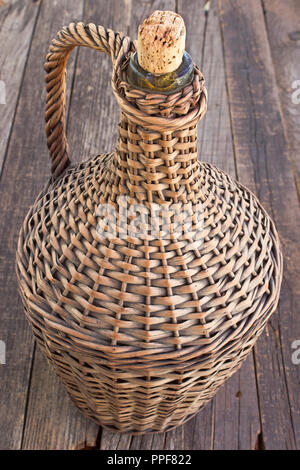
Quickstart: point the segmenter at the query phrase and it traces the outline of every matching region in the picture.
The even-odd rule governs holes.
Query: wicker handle
[[[134,48],[132,41],[122,33],[116,32],[93,24],[71,23],[68,27],[64,27],[52,41],[46,58],[46,62],[44,67],[46,72],[46,88],[47,92],[45,118],[46,122],[46,127],[47,143],[51,158],[52,164],[51,170],[52,174],[55,178],[59,177],[64,171],[70,163],[69,156],[69,149],[66,134],[66,117],[65,112],[66,90],[66,67],[69,55],[75,46],[83,46],[92,48],[106,53],[111,56],[114,69],[113,75],[116,70],[116,66],[130,50]]]

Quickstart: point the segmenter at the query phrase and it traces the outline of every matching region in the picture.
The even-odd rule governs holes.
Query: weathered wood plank
[[[300,338],[300,320],[298,315],[300,306],[299,245],[299,235],[300,225],[298,201],[284,134],[275,77],[265,25],[262,6],[259,0],[250,2],[219,0],[220,13],[224,42],[225,62],[238,174],[241,181],[256,193],[276,223],[281,238],[285,263],[280,305],[277,314],[273,315],[265,331],[255,348],[258,388],[262,427],[263,444],[268,449],[286,449],[299,448],[299,435],[300,405],[299,401],[300,369],[291,362],[293,340]]]
[[[236,178],[230,119],[227,98],[222,45],[217,5],[215,1],[211,3],[210,9],[204,15],[204,6],[199,9],[199,1],[193,0],[189,3],[189,7],[187,10],[185,1],[180,0],[179,5],[179,12],[185,20],[187,31],[187,49],[191,54],[194,61],[200,66],[203,73],[208,91],[208,110],[206,116],[200,123],[198,127],[198,151],[200,160],[209,162],[219,167]],[[201,3],[204,5],[208,2],[204,1]]]
[[[29,0],[21,0],[13,5],[6,5],[0,9],[0,130],[1,134],[0,147],[0,174],[3,165],[15,114],[22,82],[23,75],[35,25],[39,10],[39,5]]]
[[[204,14],[204,5],[208,3],[203,1],[200,9],[198,0],[190,1],[188,10],[184,1],[179,1],[179,12],[185,20],[187,31],[187,49],[191,54],[193,58],[202,68],[208,90],[208,111],[206,116],[200,124],[198,130],[198,137],[199,159],[215,164],[236,179],[235,162],[232,139],[231,127],[227,97],[222,42],[219,21],[217,3],[212,1],[206,16]],[[253,359],[251,355],[241,369],[218,392],[211,405],[199,413],[194,419],[195,423],[187,424],[185,433],[186,439],[191,441],[184,445],[191,449],[253,449],[260,426]],[[245,385],[241,377],[247,378]]]
[[[209,93],[209,105],[207,118],[203,122],[203,132],[200,138],[201,145],[200,150],[200,158],[209,161],[222,169],[235,178],[238,176],[236,172],[229,109],[227,98],[222,41],[218,13],[217,2],[212,2],[207,18],[204,50],[202,61],[204,75],[207,81]],[[212,445],[213,449],[254,449],[255,443],[260,430],[260,423],[253,355],[251,354],[238,372],[227,382],[216,395],[214,408],[213,439]]]
[[[22,445],[22,449],[34,449],[45,450],[68,449],[88,447],[95,447],[98,433],[98,426],[83,416],[71,402],[64,390],[60,381],[51,370],[39,350],[36,350],[33,363],[29,397],[26,415],[26,420]],[[41,35],[39,31],[43,29],[43,47],[39,62],[39,89],[44,89],[44,73],[43,69],[44,55],[50,41],[62,27],[72,21],[82,21],[84,1],[80,0],[76,5],[69,0],[63,2],[44,2],[39,20],[35,37],[40,40]],[[69,61],[67,87],[68,85],[68,98],[70,97],[77,51],[73,52]],[[50,28],[45,31],[44,22],[51,18]],[[47,150],[43,148],[42,152],[46,161],[48,157]],[[43,131],[43,113],[40,117]],[[45,111],[42,106],[41,112]]]
[[[224,386],[217,394],[215,398],[213,448],[215,450],[238,450],[243,449],[254,450],[260,431],[260,422],[257,393],[255,378],[253,355],[250,354],[241,368]]]
[[[86,48],[80,48],[78,52],[78,58],[74,83],[72,93],[68,130],[71,157],[73,161],[83,161],[93,155],[113,151],[117,136],[117,125],[119,121],[119,109],[111,88],[111,80],[112,68],[111,59],[105,54],[90,50]],[[84,19],[86,23],[92,22],[109,28],[127,33],[129,18],[129,1],[123,0],[101,1],[101,8],[98,0],[90,0],[86,5],[84,11]]]
[[[279,0],[264,0],[264,11],[268,35],[278,89],[282,112],[283,122],[287,139],[289,153],[295,170],[298,190],[298,195],[300,195],[300,158],[299,154],[300,140],[299,124],[300,120],[300,45],[300,2],[296,0],[286,0],[283,2]]]
[[[42,3],[30,54],[27,64],[18,108],[16,114],[6,161],[1,178],[0,193],[1,214],[0,229],[1,238],[0,261],[0,294],[2,305],[1,332],[0,336],[7,344],[7,364],[1,367],[1,414],[0,449],[19,449],[21,445],[23,429],[25,425],[23,448],[36,446],[29,438],[30,429],[25,426],[29,423],[33,429],[36,424],[35,418],[41,414],[47,417],[39,429],[40,434],[38,444],[42,446],[48,442],[47,433],[51,433],[52,427],[56,429],[55,417],[61,415],[61,433],[65,432],[65,437],[61,439],[61,446],[67,449],[67,443],[71,442],[73,436],[80,436],[83,442],[87,433],[87,420],[80,416],[72,429],[68,428],[69,410],[63,410],[60,399],[57,404],[57,412],[49,417],[45,411],[50,403],[38,400],[46,394],[45,390],[51,382],[48,366],[38,370],[40,363],[33,367],[32,374],[34,384],[41,388],[28,396],[28,386],[31,374],[31,367],[34,344],[32,335],[24,315],[22,305],[17,292],[17,285],[14,269],[15,255],[18,233],[26,212],[50,174],[50,164],[44,136],[44,111],[45,93],[43,63],[49,41],[63,24],[81,17],[83,1],[76,4],[70,0],[56,1]],[[49,388],[49,395],[56,395]]]
[[[166,448],[189,449],[211,449],[211,440],[213,425],[213,401],[184,425],[172,431],[166,435],[165,443]],[[204,11],[205,2],[192,0],[187,7],[186,2],[179,0],[177,5],[179,14],[183,17],[186,27],[186,48],[196,64],[202,69],[207,85],[211,81],[204,68],[206,68],[203,64],[207,21]],[[209,116],[208,114],[198,126],[198,148],[199,158],[210,162],[213,157],[209,149],[211,142],[205,131],[206,125],[209,125]]]
[[[34,357],[34,364],[30,386],[30,394],[26,418],[26,422],[22,446],[23,449],[44,450],[65,450],[77,448],[96,447],[98,426],[91,421],[84,418],[80,412],[73,404],[64,390],[60,380],[52,370],[41,351],[36,349]]]

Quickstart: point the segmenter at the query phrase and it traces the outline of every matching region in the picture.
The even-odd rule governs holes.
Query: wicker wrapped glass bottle
[[[26,314],[38,343],[59,376],[73,401],[85,414],[105,427],[116,431],[153,432],[169,430],[187,420],[207,403],[226,379],[238,369],[256,341],[278,302],[282,271],[282,260],[277,233],[272,221],[255,196],[243,186],[212,165],[197,161],[196,125],[206,112],[207,99],[203,77],[196,65],[190,64],[186,54],[182,64],[185,30],[182,18],[171,12],[155,12],[139,29],[138,47],[128,37],[92,24],[71,24],[62,30],[51,44],[45,67],[47,88],[46,133],[52,164],[52,177],[29,211],[20,233],[17,254],[17,276]],[[86,46],[109,54],[113,64],[112,87],[121,111],[118,143],[113,153],[94,157],[81,164],[70,164],[65,128],[65,70],[69,54],[75,46]]]

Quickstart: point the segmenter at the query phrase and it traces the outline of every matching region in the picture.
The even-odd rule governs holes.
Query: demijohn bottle
[[[242,364],[278,303],[282,271],[282,259],[277,232],[272,221],[255,196],[242,185],[212,165],[201,161],[197,153],[197,124],[206,112],[207,97],[202,74],[185,50],[185,27],[181,16],[169,11],[155,11],[139,28],[137,44],[122,34],[91,24],[76,23],[64,28],[51,43],[45,66],[47,94],[46,111],[46,135],[52,166],[52,176],[28,212],[20,233],[16,262],[21,297],[36,340],[63,383],[72,400],[88,416],[110,430],[141,433],[166,431],[186,421],[207,404],[219,388]],[[121,112],[117,145],[112,153],[93,157],[81,164],[71,164],[66,134],[65,105],[65,73],[68,56],[75,46],[84,46],[108,53],[113,63],[112,87]]]

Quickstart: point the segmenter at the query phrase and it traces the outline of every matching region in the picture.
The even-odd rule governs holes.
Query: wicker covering
[[[27,316],[39,344],[63,382],[71,398],[86,415],[113,431],[154,432],[168,430],[186,421],[210,400],[220,386],[239,368],[277,305],[282,273],[282,260],[277,233],[273,223],[254,195],[213,165],[197,161],[196,126],[206,110],[206,92],[202,75],[195,65],[193,84],[171,95],[153,94],[131,88],[126,81],[125,71],[129,56],[136,48],[129,38],[98,26],[79,23],[63,29],[52,42],[45,67],[47,87],[46,129],[53,176],[28,213],[20,233],[17,255],[17,268],[20,290]],[[79,165],[70,166],[65,130],[65,68],[69,53],[77,45],[87,46],[110,54],[113,64],[112,86],[121,110],[118,145],[113,153],[95,157]],[[155,237],[123,236],[125,228],[130,226],[129,216],[123,220],[115,237],[105,237],[98,229],[100,208],[109,203],[118,210],[125,199],[131,204],[138,203],[147,209],[152,203],[162,205],[172,220],[172,204],[186,204],[191,212],[191,232],[177,237],[175,231],[165,238],[162,218]],[[195,215],[200,203],[203,218],[199,221]]]

